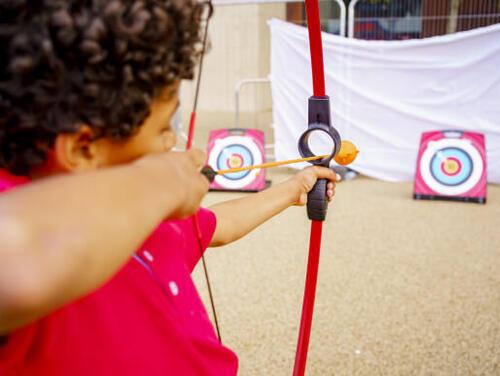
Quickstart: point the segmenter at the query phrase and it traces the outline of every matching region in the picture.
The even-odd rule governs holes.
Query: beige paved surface
[[[411,183],[393,184],[363,178],[339,184],[336,199],[330,210],[324,233],[318,292],[308,364],[308,375],[500,375],[500,186],[489,186],[489,202],[485,205],[411,200]],[[209,251],[208,260],[224,342],[236,351],[240,358],[240,375],[291,375],[301,304],[307,254],[309,225],[303,208],[292,208],[234,244]],[[235,197],[234,193],[211,193],[205,204]],[[271,176],[275,182],[287,177],[287,170],[274,170]],[[204,295],[206,290],[200,269],[195,272],[200,290]]]

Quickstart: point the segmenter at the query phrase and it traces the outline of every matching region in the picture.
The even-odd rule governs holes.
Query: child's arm
[[[295,205],[305,205],[307,201],[307,194],[313,187],[317,179],[322,178],[330,180],[327,189],[327,196],[329,200],[333,197],[336,178],[336,174],[330,169],[322,167],[310,167],[303,170],[290,179],[273,187],[261,192],[241,198],[217,204],[209,208],[215,213],[217,220],[217,226],[213,237],[210,246],[218,246],[230,243],[240,238],[248,233],[261,224],[290,206]]]
[[[208,188],[208,182],[199,172],[206,156],[200,150],[184,153],[165,153],[148,156],[131,164],[92,172],[45,179],[0,195],[0,336],[42,316],[62,305],[92,291],[101,285],[119,269],[162,219],[183,217],[195,213]]]

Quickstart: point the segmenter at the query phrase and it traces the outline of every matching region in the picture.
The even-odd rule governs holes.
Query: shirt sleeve
[[[0,169],[0,192],[4,192],[9,190],[19,185],[21,185],[29,182],[29,181],[26,177],[20,176],[15,176],[11,174],[6,170],[4,169]]]
[[[4,339],[5,343],[0,346],[0,375],[9,375],[20,374],[23,363],[31,350],[37,334],[37,323],[36,322],[27,325],[7,335]]]
[[[190,272],[192,272],[198,262],[208,246],[209,245],[215,231],[217,222],[215,214],[211,211],[201,207],[198,212],[193,216],[187,219],[187,225],[190,226],[190,235],[186,249],[186,263]],[[195,218],[196,215],[198,222],[198,227]],[[200,247],[199,240],[201,238],[201,245]]]

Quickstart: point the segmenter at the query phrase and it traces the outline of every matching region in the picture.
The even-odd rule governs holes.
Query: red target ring
[[[233,168],[237,168],[242,167],[244,163],[244,159],[242,155],[238,153],[232,153],[227,159],[226,164],[229,169]]]
[[[445,175],[450,176],[454,176],[460,173],[462,169],[462,164],[458,158],[452,157],[447,157],[441,164],[441,170]]]

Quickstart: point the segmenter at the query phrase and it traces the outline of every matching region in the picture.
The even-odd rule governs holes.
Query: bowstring
[[[200,61],[196,83],[194,100],[186,146],[186,151],[191,148],[194,135],[194,131],[196,114],[199,94],[201,79],[203,68],[203,62],[206,50],[208,35],[209,22],[213,14],[213,6],[211,0],[209,0],[202,3],[208,7],[208,13],[205,22],[202,43],[202,49],[200,55]],[[203,247],[202,236],[199,224],[197,213],[193,217],[193,224],[196,234],[198,246],[202,262],[212,312],[218,340],[222,343],[218,319],[215,307],[214,299],[210,280],[206,261],[204,256]]]

